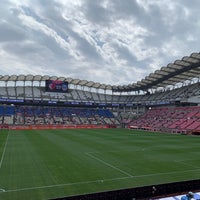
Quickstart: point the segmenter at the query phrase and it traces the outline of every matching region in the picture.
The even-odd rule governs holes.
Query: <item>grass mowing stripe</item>
[[[134,176],[128,173],[123,170],[119,169],[119,168],[112,165],[106,162],[101,159],[96,157],[96,156],[90,154],[92,153],[85,153],[85,154],[94,159],[112,168],[118,171],[119,171],[124,174],[130,176],[128,177],[132,177]]]
[[[3,161],[5,153],[8,140],[9,135],[9,131],[7,134],[6,140],[3,151],[0,162],[0,170],[3,162]]]

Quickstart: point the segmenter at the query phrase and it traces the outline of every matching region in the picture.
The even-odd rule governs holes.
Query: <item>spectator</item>
[[[184,196],[181,197],[181,200],[191,200],[194,196],[193,192],[190,192]]]

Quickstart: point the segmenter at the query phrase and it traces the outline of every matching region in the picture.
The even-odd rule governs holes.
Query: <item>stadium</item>
[[[155,71],[136,83],[127,85],[107,85],[96,82],[65,77],[34,75],[8,75],[0,76],[0,193],[0,199],[130,199],[148,199],[153,198],[157,199],[185,193],[190,190],[200,192],[199,160],[200,108],[200,92],[199,88],[200,64],[200,53],[195,52]]]

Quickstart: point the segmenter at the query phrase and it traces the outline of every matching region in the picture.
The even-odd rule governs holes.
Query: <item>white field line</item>
[[[193,161],[200,160],[198,159],[183,159],[185,160],[181,159],[183,160],[173,160],[176,162],[182,162]]]
[[[180,171],[166,172],[162,173],[158,173],[150,174],[142,175],[134,176],[134,178],[146,177],[155,176],[164,175],[179,174],[183,173],[190,172],[200,171],[200,168],[198,168],[196,169],[186,170]]]
[[[128,179],[138,178],[145,177],[157,176],[164,175],[168,175],[184,173],[199,171],[200,171],[200,167],[199,169],[190,170],[178,171],[163,173],[159,173],[151,174],[141,175],[129,177],[130,176],[116,178],[108,179],[102,179],[91,181],[76,182],[72,183],[60,184],[53,185],[39,186],[23,188],[13,189],[8,190],[4,189],[0,190],[0,194],[2,192],[6,193],[13,192],[17,192],[30,190],[41,189],[51,188],[58,187],[70,186],[75,185],[87,184],[96,183],[100,183],[112,181]]]
[[[198,167],[196,167],[193,165],[187,162],[190,161],[194,161],[194,159],[192,160],[174,160],[174,162],[187,166],[192,167],[195,169],[198,169]]]
[[[0,170],[3,162],[3,161],[6,149],[8,140],[9,132],[8,132],[6,140],[3,151],[0,163]]]
[[[26,188],[13,189],[7,190],[3,189],[5,190],[3,191],[2,192],[7,193],[12,192],[16,192],[29,190],[42,189],[48,188],[61,187],[67,186],[78,185],[84,184],[99,183],[103,183],[105,181],[112,181],[126,179],[131,177],[120,177],[118,178],[106,179],[102,180],[102,179],[91,181],[76,182],[72,183],[60,184],[53,185],[39,186],[32,187]],[[1,191],[0,189],[0,194],[1,192]]]
[[[94,159],[112,168],[128,176],[129,177],[133,177],[133,175],[130,175],[132,174],[125,172],[127,171],[122,170],[117,167],[114,166],[110,164],[95,156],[90,154],[91,153],[85,153],[85,154]]]
[[[86,152],[86,154],[89,153],[89,154],[93,154],[98,153],[96,154],[100,153],[109,152],[113,153],[111,152],[115,153],[116,152],[117,153],[118,152],[122,153],[120,152],[136,152],[140,151],[138,152],[149,150],[147,151],[152,150],[150,148],[146,148],[136,149],[138,150],[133,149],[121,148],[120,150],[116,150],[104,151],[94,151]]]

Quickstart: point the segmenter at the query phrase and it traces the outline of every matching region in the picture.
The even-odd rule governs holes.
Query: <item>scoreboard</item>
[[[45,88],[46,92],[59,92],[64,93],[68,92],[68,82],[64,81],[56,80],[46,80],[45,83]]]

